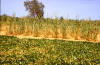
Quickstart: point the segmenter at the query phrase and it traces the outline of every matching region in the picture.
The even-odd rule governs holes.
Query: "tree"
[[[26,1],[25,0],[24,5],[27,11],[28,10],[30,13],[31,18],[32,17],[35,17],[42,18],[44,14],[43,8],[44,10],[44,5],[43,4],[38,2],[38,0],[36,0],[28,1],[30,0]]]
[[[65,19],[61,16],[60,19],[61,21]]]

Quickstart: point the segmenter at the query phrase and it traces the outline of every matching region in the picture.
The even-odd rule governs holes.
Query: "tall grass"
[[[54,38],[59,38],[68,39],[73,38],[77,40],[79,39],[90,40],[96,40],[96,37],[98,33],[99,30],[100,32],[100,21],[83,20],[64,20],[66,19],[61,20],[57,19],[59,18],[53,19],[48,18],[46,19],[31,18],[27,17],[19,18],[13,18],[9,17],[5,20],[2,16],[2,19],[0,23],[0,31],[6,31],[6,34],[9,35],[30,35],[34,37],[39,37]]]

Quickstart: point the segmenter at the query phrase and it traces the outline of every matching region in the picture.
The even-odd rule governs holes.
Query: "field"
[[[82,0],[75,0],[77,1],[71,0],[68,1],[64,0],[65,1],[58,0],[60,1],[54,0],[56,1],[51,0],[47,1],[49,0],[22,0],[17,1],[19,0],[12,1],[14,0],[8,0],[10,1],[3,0],[0,4],[2,5],[0,13],[0,65],[100,65],[100,12],[98,12],[100,8],[99,3],[100,5],[100,1],[94,0],[95,1],[90,0],[84,1],[86,0],[80,1]],[[23,11],[25,10],[25,7],[27,12]],[[6,5],[3,4],[8,4]]]
[[[5,15],[1,16],[0,27],[0,35],[15,36],[20,36],[18,35],[27,36],[35,37],[50,38],[55,38],[59,39],[57,38],[65,39],[78,40],[91,41],[96,42],[100,42],[100,21],[98,20],[76,20],[64,19],[54,18],[56,19],[48,18],[42,19],[34,18],[24,17],[20,18],[16,17],[3,16]]]
[[[64,19],[54,18],[56,19],[48,18],[42,18],[40,19],[36,18],[24,17],[20,18],[13,16],[14,17],[3,15],[1,16],[0,17],[0,65],[100,65],[100,20],[78,20]]]
[[[99,65],[100,63],[100,45],[99,43],[83,42],[68,41],[60,40],[55,40],[39,39],[25,39],[27,38],[20,39],[16,37],[10,36],[0,36],[0,65]]]

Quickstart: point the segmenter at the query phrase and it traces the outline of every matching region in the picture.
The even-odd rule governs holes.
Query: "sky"
[[[100,0],[39,0],[39,2],[41,2],[45,5],[44,12],[44,16],[45,18],[48,17],[52,18],[57,17],[61,17],[61,16],[65,18],[72,19],[77,19],[75,18],[82,19],[87,19],[91,18],[93,20],[100,20]],[[10,16],[13,16],[11,15],[16,14],[17,17],[21,17],[26,16],[30,13],[27,11],[26,10],[24,6],[24,1],[27,1],[25,0],[1,0],[1,14],[6,14]]]

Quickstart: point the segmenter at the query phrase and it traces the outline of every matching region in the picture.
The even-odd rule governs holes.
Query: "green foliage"
[[[15,37],[11,36],[0,36],[0,64],[3,65],[7,64],[7,65],[11,64],[9,65],[17,65],[15,64],[19,65],[19,64],[23,65],[27,64],[34,65],[95,65],[100,64],[100,43],[96,43],[84,42],[77,42],[69,41],[57,40],[53,40],[39,39],[41,40],[37,39],[19,39]]]

